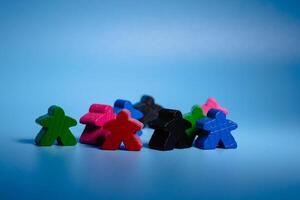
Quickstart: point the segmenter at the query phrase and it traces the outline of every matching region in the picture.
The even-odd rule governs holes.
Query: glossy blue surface
[[[300,20],[299,3],[295,1],[211,1],[106,1],[11,1],[0,1],[0,122],[0,199],[83,199],[207,199],[298,199],[300,192],[300,141],[300,105]],[[146,147],[153,130],[145,129],[142,138],[146,146],[140,152],[106,151],[80,144],[74,147],[36,147],[32,142],[40,128],[33,120],[45,113],[51,104],[62,106],[68,116],[79,119],[93,103],[113,104],[114,100],[119,98],[137,102],[143,94],[153,95],[156,101],[164,107],[178,109],[185,113],[190,111],[192,105],[205,103],[207,97],[214,97],[230,111],[228,118],[238,123],[239,128],[232,132],[238,144],[238,148],[234,150],[224,150],[206,151],[195,148],[165,152],[151,150]],[[79,137],[84,127],[80,124],[71,130]]]

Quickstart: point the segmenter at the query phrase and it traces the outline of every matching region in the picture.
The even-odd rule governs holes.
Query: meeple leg
[[[221,134],[221,138],[219,144],[220,147],[223,148],[228,149],[237,148],[237,144],[234,138],[229,131],[223,131]]]
[[[80,143],[96,145],[97,143],[98,145],[99,137],[103,136],[102,135],[102,127],[99,127],[91,125],[87,125],[84,130],[80,137]]]
[[[119,149],[120,146],[122,141],[121,138],[120,134],[116,133],[110,133],[106,138],[102,146],[101,145],[101,149],[108,150],[115,150]]]
[[[203,135],[199,135],[195,142],[195,146],[201,149],[209,150],[210,149],[215,149],[217,146],[220,138],[219,138],[217,134],[201,134]]]
[[[59,145],[68,146],[72,146],[77,144],[77,143],[76,139],[72,133],[69,129],[67,129],[63,131],[63,134],[59,135],[57,139]]]
[[[38,134],[35,139],[35,143],[40,146],[50,146],[54,144],[56,140],[56,136],[51,133],[48,129],[44,128],[42,128]]]
[[[123,138],[123,142],[124,144],[126,149],[130,151],[140,151],[143,146],[143,144],[139,137],[138,136],[134,134],[129,134],[131,135],[128,135]]]
[[[196,136],[196,134],[192,134],[188,135],[185,133],[183,133],[176,144],[176,148],[182,149],[184,148],[188,148],[192,147],[194,141]]]
[[[176,142],[177,142],[175,137],[172,136],[170,132],[162,130],[163,129],[156,129],[153,134],[149,142],[149,146],[150,148],[164,151],[168,150],[172,150],[175,148]]]

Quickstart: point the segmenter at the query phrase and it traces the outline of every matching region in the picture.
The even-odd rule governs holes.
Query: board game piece
[[[127,109],[129,112],[130,110],[131,118],[139,120],[140,119],[143,117],[143,113],[138,110],[134,108],[131,102],[126,100],[125,100],[120,99],[116,100],[114,104],[114,108],[113,108],[115,113],[117,114],[123,110],[123,109]]]
[[[196,125],[199,130],[201,131],[197,138],[195,142],[195,146],[201,149],[214,149],[217,147],[228,149],[231,148],[237,148],[237,144],[235,140],[231,134],[231,131],[236,129],[238,127],[237,124],[230,120],[226,119],[226,116],[224,112],[220,110],[214,109],[212,109],[208,112],[207,117],[198,120]]]
[[[151,96],[147,95],[143,95],[141,98],[140,102],[137,103],[133,106],[137,109],[143,113],[145,115],[138,121],[141,121],[145,126],[149,126],[150,128],[149,123],[152,121],[158,118],[159,112],[162,108],[160,105],[156,104],[154,98]]]
[[[139,120],[143,117],[143,113],[138,110],[139,109],[134,108],[131,102],[127,100],[119,99],[117,100],[116,100],[114,104],[114,108],[113,108],[115,113],[117,114],[124,109],[130,110],[131,118],[138,120]],[[142,131],[140,130],[135,133],[140,136],[142,135]]]
[[[205,104],[203,105],[202,106],[203,111],[206,116],[208,112],[211,109],[217,109],[223,111],[227,116],[228,114],[228,110],[225,108],[221,106],[217,103],[216,99],[212,98],[208,98]]]
[[[77,125],[77,124],[76,120],[70,117],[66,116],[63,109],[57,106],[51,106],[48,110],[48,114],[42,116],[36,119],[36,123],[37,123],[42,126],[42,128],[38,134],[35,139],[35,143],[40,146],[49,146],[53,145],[56,140],[59,145],[68,146],[76,145],[77,143],[76,139],[72,133],[69,129],[69,128]]]
[[[104,124],[109,121],[115,118],[115,113],[114,115],[113,109],[110,105],[98,104],[92,104],[89,109],[89,112],[80,118],[80,123],[85,124],[86,126],[80,138],[80,142],[85,144],[100,145],[103,143],[106,137],[109,133],[107,130],[103,129]]]
[[[149,145],[150,148],[160,150],[171,150],[175,148],[184,148],[188,146],[184,146],[179,142],[184,139],[185,140],[187,136],[185,132],[186,130],[187,129],[191,127],[191,123],[184,119],[183,118],[181,112],[177,110],[167,109],[161,109],[159,112],[159,116],[155,121],[154,120],[152,125],[155,130],[150,140]]]
[[[101,148],[105,150],[115,150],[119,149],[122,142],[127,150],[132,151],[140,151],[143,145],[142,142],[139,137],[134,133],[138,131],[143,127],[143,124],[137,120],[134,119],[130,117],[130,113],[128,110],[124,109],[118,114],[117,113],[116,119],[114,119],[106,123],[105,122],[104,128],[110,132]]]
[[[186,146],[190,146],[191,147],[197,134],[197,130],[196,124],[197,120],[204,118],[205,116],[203,113],[202,108],[198,105],[194,105],[191,110],[191,112],[184,115],[184,119],[185,119],[191,123],[191,128],[187,129],[186,132],[187,136],[186,140],[183,140],[181,141],[182,145],[186,144]]]

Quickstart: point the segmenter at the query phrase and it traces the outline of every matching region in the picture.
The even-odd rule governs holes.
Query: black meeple
[[[144,95],[139,102],[133,106],[144,114],[143,118],[139,119],[145,126],[149,126],[152,127],[150,125],[152,121],[158,118],[159,111],[163,108],[160,105],[156,104],[154,99],[153,97],[148,95]]]
[[[156,120],[152,122],[152,126],[155,130],[150,140],[149,145],[150,148],[160,150],[171,150],[175,148],[186,148],[191,146],[187,145],[185,141],[187,140],[186,129],[190,128],[191,127],[191,123],[183,118],[181,112],[177,110],[167,109],[161,109],[159,112],[159,116]]]

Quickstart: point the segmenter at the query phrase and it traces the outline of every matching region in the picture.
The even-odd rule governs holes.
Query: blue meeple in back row
[[[127,150],[132,150],[136,151],[141,149],[143,145],[139,137],[142,133],[141,127],[148,127],[155,130],[149,142],[149,147],[153,149],[162,150],[171,150],[175,148],[188,148],[194,145],[201,149],[214,149],[218,147],[228,149],[237,147],[237,144],[230,131],[237,129],[237,124],[225,118],[228,110],[220,106],[214,98],[209,98],[203,106],[197,105],[193,106],[190,113],[183,115],[179,110],[167,109],[155,103],[154,98],[145,94],[139,102],[133,105],[130,101],[120,99],[116,100],[113,107],[103,104],[91,104],[89,112],[81,117],[80,122],[86,126],[80,138],[81,143],[96,145],[103,149],[112,150],[118,149],[122,143]],[[65,119],[71,119],[66,116],[61,108],[57,106],[51,106],[48,111],[48,114],[41,117],[36,120],[43,128],[36,138],[36,144],[42,146],[52,146],[57,139],[59,145],[75,145],[74,137],[68,128],[77,124],[67,124]],[[109,121],[114,127],[105,126]],[[60,113],[59,117],[54,113]],[[42,123],[42,121],[48,121],[48,123]],[[63,112],[56,112],[58,110]]]

